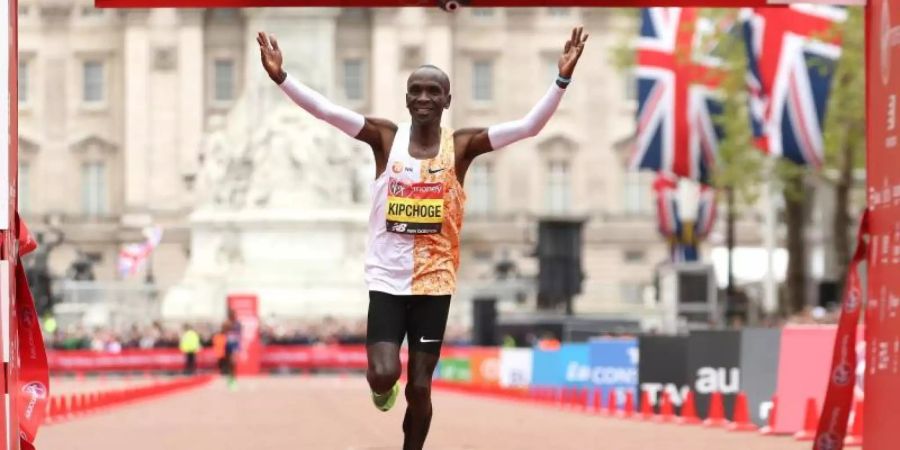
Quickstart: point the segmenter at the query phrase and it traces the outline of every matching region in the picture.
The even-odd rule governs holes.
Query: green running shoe
[[[372,396],[373,402],[376,408],[384,412],[389,411],[393,407],[400,392],[399,380],[388,392],[382,394],[378,394],[373,391]]]

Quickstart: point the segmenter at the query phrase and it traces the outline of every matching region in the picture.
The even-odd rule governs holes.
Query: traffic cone
[[[584,410],[587,406],[587,399],[588,397],[586,389],[574,388],[573,403],[573,407],[578,410]]]
[[[775,434],[774,429],[775,425],[778,402],[777,396],[773,396],[771,401],[772,405],[767,418],[767,424],[759,430],[760,434],[767,435]]]
[[[603,393],[601,388],[594,388],[592,395],[592,399],[593,411],[596,413],[602,413],[602,393]]]
[[[640,413],[639,418],[642,420],[647,420],[651,419],[654,414],[653,408],[650,402],[650,397],[648,391],[642,391],[641,398]]]
[[[620,415],[625,418],[632,418],[634,414],[635,410],[634,397],[634,392],[629,389],[626,393],[625,402],[624,407]]]
[[[57,410],[58,405],[57,402],[57,397],[51,396],[48,401],[46,405],[47,408],[45,418],[45,423],[52,423],[59,414]]]
[[[567,408],[571,408],[575,402],[575,397],[577,397],[577,391],[572,388],[564,388],[563,407]]]
[[[702,422],[697,415],[693,391],[688,390],[682,405],[681,414],[677,421],[681,424],[690,425],[700,424]]]
[[[757,431],[757,426],[750,421],[749,408],[747,398],[745,392],[739,392],[736,397],[734,405],[733,416],[733,421],[728,426],[729,431]]]
[[[575,409],[582,411],[587,410],[590,406],[591,396],[591,392],[586,389],[579,389],[575,388]]]
[[[802,441],[810,441],[814,439],[816,434],[819,418],[819,411],[816,400],[815,398],[809,398],[806,407],[804,425],[803,429],[794,434],[795,439]]]
[[[724,427],[728,422],[724,415],[724,411],[723,400],[721,392],[716,391],[711,394],[709,406],[708,417],[703,421],[703,425],[707,427]]]
[[[614,416],[618,413],[617,402],[617,396],[616,389],[611,388],[608,395],[606,413],[610,416]]]
[[[660,400],[659,413],[654,419],[660,422],[670,422],[674,420],[674,410],[672,402],[668,391],[663,391]]]
[[[863,403],[862,399],[856,398],[855,401],[853,419],[849,432],[844,441],[844,445],[858,447],[863,445]]]

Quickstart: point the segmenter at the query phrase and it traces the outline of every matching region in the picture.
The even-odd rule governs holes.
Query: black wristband
[[[283,70],[282,70],[278,77],[278,79],[274,78],[271,79],[277,84],[280,85],[286,80],[287,76],[287,72]]]

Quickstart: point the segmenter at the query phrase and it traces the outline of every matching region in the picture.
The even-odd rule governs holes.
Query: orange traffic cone
[[[803,429],[794,434],[795,439],[802,441],[810,441],[814,439],[816,434],[819,418],[819,410],[815,398],[809,398],[807,402],[804,425]]]
[[[661,422],[670,422],[674,420],[674,410],[672,402],[668,391],[663,391],[661,395],[659,411],[659,415],[655,416],[655,420]]]
[[[591,398],[587,389],[579,389],[575,388],[574,404],[575,408],[579,410],[583,410],[587,409],[589,402]]]
[[[733,422],[727,426],[730,431],[757,431],[757,426],[750,421],[749,408],[747,398],[745,392],[739,392],[736,397],[734,405],[733,416]]]
[[[628,390],[626,393],[624,408],[621,414],[623,418],[629,418],[633,417],[635,410],[634,397],[634,393],[632,390]]]
[[[643,390],[641,394],[640,407],[640,413],[639,418],[643,420],[649,420],[654,414],[653,408],[650,402],[649,392]]]
[[[863,400],[859,398],[855,399],[853,419],[848,433],[844,441],[844,446],[853,446],[855,447],[863,445]]]
[[[710,402],[709,406],[708,417],[703,421],[703,425],[709,427],[721,427],[727,425],[727,420],[724,415],[724,409],[722,396],[721,392],[715,391],[710,396]]]
[[[681,424],[692,425],[701,423],[701,421],[697,415],[693,391],[688,390],[682,405],[681,414],[677,421]]]
[[[596,413],[602,413],[602,388],[595,388],[593,392],[593,397],[592,401],[593,411]]]
[[[59,414],[58,409],[58,405],[57,401],[58,397],[51,396],[47,403],[47,408],[45,418],[45,423],[52,423]]]
[[[615,388],[610,388],[609,395],[608,394],[606,413],[610,416],[615,416],[617,413],[617,396]],[[600,406],[598,403],[598,408]]]
[[[767,424],[758,431],[764,435],[770,435],[775,433],[774,430],[776,418],[777,409],[778,401],[777,396],[773,396],[771,401],[772,405],[767,418]]]

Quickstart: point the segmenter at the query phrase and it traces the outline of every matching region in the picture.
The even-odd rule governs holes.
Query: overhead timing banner
[[[594,7],[672,7],[693,6],[716,7],[760,7],[775,4],[772,0],[621,0],[465,0],[447,0],[95,0],[95,6],[99,8],[192,8],[209,7],[224,8],[267,7],[320,7],[331,6],[354,7],[426,7],[431,5],[445,7],[453,2],[458,7],[542,7],[548,6],[563,7],[569,6]],[[450,10],[456,9],[451,6]]]

